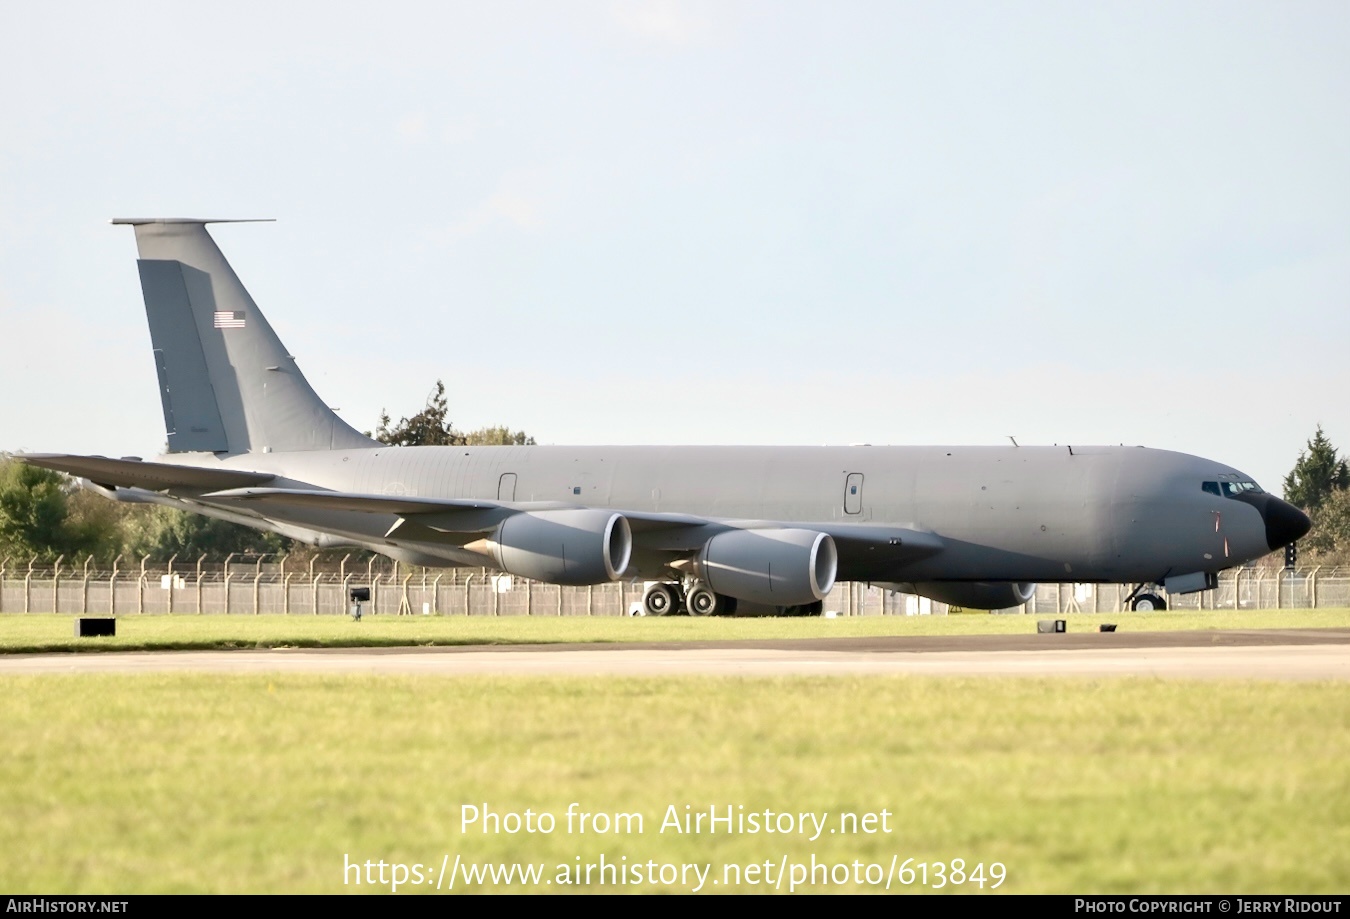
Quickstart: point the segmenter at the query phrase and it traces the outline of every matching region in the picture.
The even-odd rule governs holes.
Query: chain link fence
[[[109,568],[97,568],[91,559],[77,567],[57,562],[0,560],[0,613],[310,615],[349,615],[351,589],[370,588],[370,601],[363,604],[363,614],[531,616],[623,616],[640,606],[645,582],[628,580],[589,587],[565,587],[501,575],[486,569],[414,569],[382,558],[351,566],[348,559],[300,562],[267,556],[235,561],[151,564],[147,558],[125,566],[120,559]],[[1350,606],[1350,567],[1293,569],[1243,568],[1222,572],[1216,590],[1166,597],[1171,609],[1270,609]],[[952,611],[946,604],[861,583],[839,581],[824,602],[825,612],[840,616],[944,615]],[[1122,611],[1132,586],[1110,584],[1041,584],[1030,602],[1001,612],[1027,614]]]

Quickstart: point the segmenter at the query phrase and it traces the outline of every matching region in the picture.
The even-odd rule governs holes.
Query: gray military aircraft
[[[1163,607],[1154,585],[1185,594],[1214,586],[1217,572],[1275,551],[1309,531],[1309,518],[1232,467],[1190,455],[1140,447],[1082,446],[749,447],[387,446],[369,439],[341,420],[315,393],[212,239],[203,219],[116,219],[133,227],[168,440],[168,453],[154,460],[47,454],[20,455],[22,461],[80,476],[111,499],[164,504],[278,533],[319,546],[362,546],[408,563],[431,566],[482,566],[552,583],[587,586],[635,576],[652,581],[643,598],[647,613],[707,615],[754,608],[789,614],[818,613],[836,578],[890,586],[963,607],[997,610],[1028,601],[1037,582],[1133,582],[1135,608]]]

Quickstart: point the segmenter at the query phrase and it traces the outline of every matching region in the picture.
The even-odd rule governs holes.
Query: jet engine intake
[[[1035,584],[1019,582],[939,582],[903,583],[891,585],[896,589],[906,593],[911,593],[953,606],[965,608],[990,610],[1011,608],[1026,603],[1034,596]]]
[[[717,593],[752,603],[782,606],[809,604],[823,599],[833,586],[837,571],[837,550],[829,534],[803,529],[726,530],[710,539],[694,560],[695,574]]]
[[[617,580],[624,574],[631,556],[632,540],[629,522],[621,514],[601,509],[561,509],[518,513],[509,517],[499,525],[490,541],[491,549],[499,567],[512,575],[564,585],[592,585]]]

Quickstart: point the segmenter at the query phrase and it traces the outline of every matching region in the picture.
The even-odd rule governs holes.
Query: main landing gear
[[[643,610],[647,616],[662,616],[675,613],[682,604],[682,597],[676,585],[665,583],[654,583],[647,588],[643,597]]]
[[[644,613],[650,616],[662,616],[683,613],[699,617],[722,615],[733,613],[736,607],[736,600],[716,593],[703,582],[691,578],[682,583],[657,582],[650,585],[644,593],[642,604]]]
[[[641,615],[660,616],[684,614],[695,617],[735,615],[738,607],[738,599],[714,592],[706,583],[691,577],[679,582],[652,582],[645,590],[641,605]],[[823,608],[823,600],[814,603],[792,606],[771,606],[751,605],[745,612],[751,615],[806,616],[821,616]]]
[[[725,605],[723,598],[704,585],[696,584],[686,592],[685,605],[690,616],[707,616],[720,614]]]

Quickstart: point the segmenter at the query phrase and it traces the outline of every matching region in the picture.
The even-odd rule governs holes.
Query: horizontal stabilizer
[[[272,474],[219,468],[206,468],[103,457],[59,454],[18,454],[14,458],[28,464],[67,473],[106,486],[135,487],[156,490],[177,487],[196,489],[238,488],[265,483],[275,478]]]

